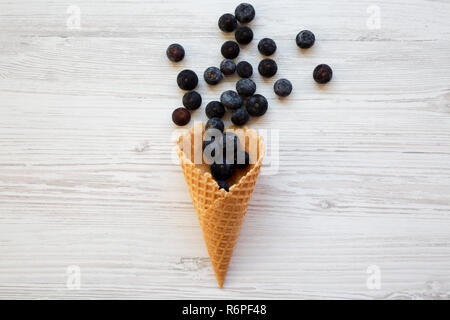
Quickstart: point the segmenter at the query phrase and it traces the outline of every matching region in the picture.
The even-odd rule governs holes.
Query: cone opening
[[[237,188],[244,181],[246,176],[258,166],[262,164],[265,148],[263,138],[258,135],[256,131],[245,127],[238,127],[232,126],[226,129],[225,132],[231,132],[239,136],[240,148],[248,152],[250,157],[250,165],[244,169],[236,169],[232,177],[227,180],[230,187],[228,192],[219,188],[210,172],[210,165],[206,163],[203,158],[203,151],[202,146],[205,127],[203,123],[197,123],[185,134],[180,136],[176,142],[176,146],[180,157],[180,161],[184,161],[194,166],[196,170],[200,171],[201,176],[203,176],[208,180],[208,184],[211,183],[215,185],[217,189],[215,191],[222,198]]]

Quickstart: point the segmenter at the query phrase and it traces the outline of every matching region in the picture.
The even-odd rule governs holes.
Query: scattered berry
[[[190,92],[185,93],[182,99],[183,104],[186,108],[190,110],[194,110],[199,108],[202,102],[202,100],[201,96],[198,92],[194,91],[188,91]]]
[[[190,122],[191,117],[190,112],[185,108],[181,107],[176,109],[175,109],[172,114],[172,119],[175,124],[179,126],[183,126]]]
[[[218,25],[221,30],[225,32],[231,32],[235,30],[237,26],[237,20],[234,15],[230,14],[231,13],[226,13],[221,16],[218,21]]]
[[[222,118],[225,114],[226,111],[223,105],[218,101],[212,101],[208,103],[205,109],[206,114],[208,118],[214,118],[214,117],[218,118]]]
[[[267,99],[263,96],[259,94],[257,94],[252,96],[247,100],[246,104],[246,108],[249,114],[253,116],[261,116],[265,114],[268,108],[268,104]]]
[[[233,175],[234,171],[234,166],[231,164],[223,164],[213,163],[210,168],[211,173],[213,177],[217,180],[226,180],[228,179]]]
[[[261,75],[265,77],[270,77],[274,76],[277,72],[277,65],[275,61],[271,59],[267,58],[268,59],[264,59],[259,63],[258,70]]]
[[[204,73],[204,81],[211,85],[216,85],[222,80],[223,76],[222,72],[216,67],[210,67],[206,69]]]
[[[236,42],[229,40],[224,43],[221,48],[221,52],[224,57],[228,59],[232,59],[236,58],[239,54],[240,50],[239,46]]]
[[[286,79],[280,79],[276,81],[274,85],[274,90],[277,95],[281,97],[285,97],[289,95],[292,91],[292,85],[290,81]]]
[[[251,4],[245,3],[240,3],[235,10],[235,15],[238,21],[242,23],[247,23],[253,20],[255,16],[255,10]]]
[[[220,65],[220,69],[223,74],[227,76],[230,75],[234,74],[236,70],[236,65],[233,60],[228,59],[224,59],[221,63]]]
[[[231,119],[232,123],[236,125],[241,126],[247,123],[249,119],[249,115],[248,111],[244,108],[239,108],[241,109],[234,110],[232,113]]]
[[[270,56],[271,55],[276,51],[277,47],[275,41],[269,38],[262,38],[258,44],[258,49],[260,53],[266,56]]]
[[[246,26],[242,26],[237,29],[235,33],[235,38],[238,43],[241,44],[245,45],[250,43],[252,41],[253,37],[253,32],[250,28]]]
[[[239,96],[237,92],[230,90],[226,90],[228,91],[223,92],[220,98],[221,104],[227,108],[227,109],[234,110],[238,109],[242,106],[243,100],[241,96]]]
[[[179,44],[172,44],[167,48],[166,53],[166,54],[169,59],[170,60],[174,62],[178,62],[182,60],[183,59],[185,55],[185,51],[183,47]]]
[[[248,153],[247,152],[243,150],[239,150],[235,155],[234,160],[235,167],[238,169],[245,169],[250,163],[250,158]]]
[[[236,89],[239,94],[239,95],[246,96],[252,96],[256,91],[256,85],[254,81],[250,79],[246,78],[242,79],[240,79],[236,84]]]
[[[320,64],[314,69],[313,73],[313,77],[316,82],[320,84],[324,84],[330,81],[332,78],[333,73],[332,70],[328,65],[324,64]]]
[[[219,187],[219,189],[224,189],[225,191],[229,192],[229,185],[226,181],[220,180],[216,180],[217,183]]]
[[[251,64],[246,61],[242,61],[238,63],[236,67],[236,70],[239,76],[243,78],[247,78],[251,77],[253,73],[253,69]]]
[[[210,119],[209,119],[206,124],[205,129],[207,130],[212,129],[216,129],[221,131],[222,133],[224,130],[224,123],[218,118],[214,117]]]
[[[191,70],[183,70],[178,74],[177,79],[177,83],[180,88],[184,90],[194,90],[198,83],[198,78],[196,74]]]
[[[311,31],[307,30],[302,30],[304,31],[299,32],[297,36],[296,37],[296,42],[299,48],[305,49],[309,48],[313,45],[315,41],[315,37],[313,33]]]

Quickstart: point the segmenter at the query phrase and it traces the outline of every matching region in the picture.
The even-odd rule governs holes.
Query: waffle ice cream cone
[[[198,123],[187,133],[179,137],[176,143],[176,147],[180,162],[188,187],[203,233],[204,239],[208,252],[219,286],[222,288],[231,258],[248,206],[261,166],[265,150],[264,140],[255,131],[246,128],[236,129],[231,128],[226,130],[234,132],[240,139],[241,149],[245,149],[249,153],[251,164],[244,170],[237,170],[229,182],[230,186],[229,192],[219,188],[209,170],[209,165],[199,162],[194,151],[202,153],[202,139],[204,131],[203,123]]]

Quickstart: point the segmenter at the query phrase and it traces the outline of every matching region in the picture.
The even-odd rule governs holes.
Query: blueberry
[[[223,155],[228,158],[232,160],[234,159],[234,155],[237,153],[240,144],[239,139],[237,135],[231,132],[225,132],[223,135],[222,139]],[[232,161],[227,161],[227,163],[232,163]]]
[[[246,78],[242,79],[240,79],[236,84],[236,89],[239,94],[243,96],[251,96],[255,93],[256,89],[256,85],[254,81],[250,79]]]
[[[206,114],[208,118],[212,118],[214,117],[218,118],[222,118],[225,114],[226,111],[223,105],[218,101],[212,101],[208,103],[205,109]]]
[[[198,92],[194,91],[188,91],[190,92],[185,93],[182,99],[183,104],[186,108],[190,110],[194,110],[199,108],[202,102],[202,100],[201,96]]]
[[[246,26],[242,26],[237,29],[235,33],[235,38],[238,43],[241,44],[245,45],[250,43],[252,41],[253,37],[253,32],[250,28]]]
[[[217,183],[219,187],[219,189],[224,189],[225,191],[229,192],[229,185],[226,181],[220,180],[216,180]]]
[[[181,107],[176,109],[175,109],[172,114],[172,119],[175,124],[179,126],[183,126],[190,122],[191,117],[190,112],[185,108]]]
[[[280,79],[276,81],[274,85],[274,90],[277,95],[281,97],[285,97],[289,95],[292,91],[292,85],[290,81],[286,79]]]
[[[275,61],[271,59],[267,58],[268,59],[264,59],[259,63],[258,68],[259,73],[264,77],[270,77],[274,76],[277,72],[277,65]]]
[[[184,90],[194,90],[198,83],[198,78],[196,74],[191,70],[183,70],[178,74],[177,79],[177,83],[180,88]]]
[[[247,3],[240,3],[235,10],[235,15],[238,21],[242,23],[247,23],[253,20],[255,16],[255,11],[252,5]]]
[[[299,48],[305,49],[309,48],[313,45],[315,41],[315,37],[313,33],[311,31],[307,30],[302,30],[304,31],[299,32],[296,37],[296,42]]]
[[[247,123],[249,119],[249,114],[247,110],[243,108],[239,108],[241,109],[234,110],[232,113],[231,119],[232,123],[236,125],[241,126]]]
[[[239,169],[245,169],[250,163],[250,159],[249,155],[246,151],[242,150],[240,150],[235,154],[234,159],[234,163],[236,168]]]
[[[166,54],[169,59],[170,60],[174,62],[178,62],[182,60],[183,59],[185,55],[185,51],[183,47],[179,44],[172,44],[167,48],[166,53]]]
[[[247,78],[251,77],[253,73],[253,69],[251,64],[246,61],[242,61],[238,63],[236,69],[239,76],[243,78]]]
[[[316,82],[320,84],[324,84],[330,81],[332,78],[333,73],[332,70],[328,65],[324,64],[320,64],[314,69],[313,73],[313,77]]]
[[[216,129],[221,131],[222,133],[224,129],[224,123],[218,118],[214,117],[210,119],[209,119],[206,124],[205,128],[206,130],[211,129]]]
[[[236,65],[233,60],[228,59],[224,59],[221,63],[220,65],[220,69],[223,74],[228,76],[234,74],[236,70]]]
[[[239,96],[237,92],[230,90],[226,90],[228,91],[223,92],[220,98],[222,105],[229,109],[233,110],[238,109],[242,106],[243,100],[241,96]]]
[[[223,76],[222,72],[216,67],[210,67],[206,69],[204,73],[204,81],[211,85],[216,85],[222,80]]]
[[[257,94],[252,96],[247,100],[246,104],[246,108],[249,114],[253,116],[261,116],[265,114],[268,108],[268,104],[267,99],[263,96],[259,94]]]
[[[275,41],[269,38],[262,38],[258,44],[258,49],[260,53],[266,56],[270,56],[271,55],[276,51],[277,47]]]
[[[234,166],[231,164],[219,164],[214,162],[211,166],[210,169],[212,176],[217,180],[225,180],[230,179],[234,172]]]
[[[237,20],[234,15],[230,14],[231,13],[226,13],[221,16],[218,21],[218,25],[221,30],[225,32],[231,32],[235,30],[237,26]]]
[[[229,40],[224,43],[221,48],[221,52],[224,57],[228,59],[232,59],[236,58],[239,54],[240,50],[239,46],[236,42]]]

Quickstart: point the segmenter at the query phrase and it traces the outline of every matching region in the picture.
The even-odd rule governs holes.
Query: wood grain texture
[[[170,121],[172,109],[181,104],[182,91],[175,86],[177,72],[189,67],[201,75],[206,67],[220,64],[220,44],[233,36],[221,33],[215,25],[220,14],[233,11],[237,1],[140,1],[12,1],[0,0],[0,298],[224,298],[267,298],[272,299],[325,298],[450,299],[450,45],[450,1],[386,1],[284,0],[281,6],[275,1],[253,1],[258,17],[251,23],[256,38],[240,55],[255,66],[261,58],[256,49],[257,40],[269,36],[277,41],[278,76],[292,80],[294,91],[288,99],[277,99],[272,90],[273,81],[254,76],[259,92],[267,96],[271,108],[264,117],[250,123],[252,128],[280,130],[279,173],[259,178],[229,270],[224,290],[217,287],[196,217],[180,168],[173,161],[172,138],[179,132]],[[237,77],[231,77],[213,89],[201,81],[199,89],[204,101],[201,109],[193,114],[193,121],[205,121],[204,106],[224,90],[233,88]],[[334,80],[322,89],[313,82],[311,72],[318,63],[329,63],[334,69]],[[295,45],[295,33],[306,28],[313,30],[318,40],[311,50],[301,52]],[[181,64],[168,63],[164,49],[172,42],[182,42],[188,54]],[[81,267],[81,290],[68,290],[66,269],[70,264]],[[75,3],[81,9],[81,30],[67,30],[68,6]],[[378,265],[381,271],[381,289],[367,289],[367,266]],[[380,7],[381,29],[367,29],[368,7],[375,4]]]

